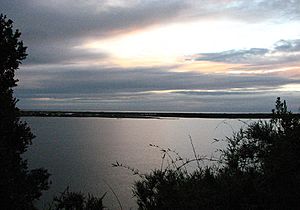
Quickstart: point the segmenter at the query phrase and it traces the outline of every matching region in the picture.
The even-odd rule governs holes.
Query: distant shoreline
[[[234,119],[268,119],[272,117],[272,113],[200,113],[196,112],[192,113],[184,113],[178,112],[174,113],[144,112],[90,112],[68,111],[21,111],[21,116],[24,117],[88,117],[111,118],[137,118],[148,119],[171,118],[211,118]],[[296,114],[294,115],[300,116],[300,114]]]

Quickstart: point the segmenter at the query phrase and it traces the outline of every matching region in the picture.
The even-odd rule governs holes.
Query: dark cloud
[[[18,75],[21,82],[18,92],[59,94],[68,93],[75,95],[78,94],[95,93],[135,92],[139,92],[161,90],[192,90],[196,89],[213,90],[219,90],[231,88],[252,88],[267,87],[271,86],[273,88],[282,85],[291,83],[296,81],[290,79],[272,76],[250,76],[246,77],[237,75],[230,76],[226,75],[220,75],[204,74],[189,72],[173,72],[167,71],[167,67],[159,68],[143,68],[119,69],[100,67],[77,67],[72,66],[59,69],[57,67],[49,67],[40,71],[20,71]],[[24,84],[29,80],[31,84]]]
[[[185,3],[178,1],[166,1],[162,2],[156,1],[142,1],[131,6],[127,7],[116,6],[112,7],[107,7],[100,1],[94,1],[76,0],[78,1],[69,0],[62,4],[56,2],[57,7],[51,6],[52,0],[47,3],[31,0],[25,1],[11,0],[4,0],[2,3],[3,9],[9,16],[15,20],[17,24],[22,30],[27,40],[37,42],[54,41],[78,39],[84,37],[98,37],[115,35],[130,30],[134,30],[169,21],[177,16],[179,12],[186,7]]]
[[[106,59],[111,56],[107,55],[109,54],[98,52],[93,52],[86,50],[77,48],[74,49],[73,47],[59,44],[56,44],[52,45],[48,45],[47,47],[41,46],[29,47],[27,51],[28,55],[26,61],[25,59],[24,64],[28,64],[32,65],[37,64],[65,64],[76,63],[84,61],[89,61],[94,62],[95,60],[98,61],[105,59]]]
[[[260,48],[250,48],[252,49],[242,50],[231,50],[218,53],[205,53],[199,54],[197,58],[195,58],[195,60],[200,61],[211,61],[218,62],[237,63],[248,63],[252,61],[253,59],[257,59],[257,57],[265,56],[269,51],[268,49]]]
[[[156,1],[146,1],[138,2],[129,6],[109,6],[105,5],[105,1],[66,0],[58,2],[51,1],[47,2],[31,0],[24,1],[18,0],[3,0],[1,3],[2,10],[10,18],[14,20],[17,28],[21,29],[24,42],[29,48],[29,53],[28,62],[37,64],[46,63],[63,62],[66,58],[66,62],[84,57],[88,59],[98,58],[103,56],[74,49],[74,46],[78,46],[85,40],[93,37],[97,39],[110,36],[121,34],[128,31],[137,30],[157,24],[168,22],[176,17],[178,13],[186,8],[186,4],[180,1],[166,1],[162,2]]]
[[[26,109],[66,110],[79,110],[108,111],[160,111],[211,112],[269,112],[273,108],[276,97],[280,96],[288,101],[289,108],[295,111],[299,111],[299,100],[300,96],[299,92],[292,94],[289,92],[271,92],[265,93],[243,95],[218,95],[220,96],[177,94],[173,93],[157,94],[150,94],[135,95],[134,93],[118,95],[117,93],[109,96],[101,94],[93,94],[93,97],[89,97],[78,95],[74,98],[72,98],[68,95],[49,98],[47,94],[38,96],[33,98],[21,96],[20,99],[19,106]]]
[[[253,76],[245,77],[237,75],[234,76],[202,74],[190,72],[170,72],[166,67],[162,68],[143,68],[121,69],[94,67],[70,67],[62,69],[53,69],[49,67],[40,71],[24,70],[19,72],[18,76],[21,82],[16,90],[17,97],[21,99],[20,105],[22,108],[41,109],[77,109],[120,110],[127,111],[132,110],[175,111],[228,111],[253,110],[249,108],[254,102],[251,98],[257,99],[266,97],[272,103],[279,94],[276,90],[283,85],[300,82],[299,80],[295,80],[273,76]],[[257,109],[267,111],[265,104],[261,104]],[[246,102],[241,99],[248,100],[252,100],[244,107],[240,106]],[[166,91],[168,92],[153,92],[155,91]],[[224,107],[219,103],[225,103]],[[31,81],[27,85],[26,81]],[[212,105],[213,102],[218,104]],[[174,90],[171,92],[166,90]]]
[[[236,96],[241,95],[245,96],[250,95],[263,95],[270,91],[270,92],[274,89],[270,87],[269,88],[259,88],[259,91],[254,91],[256,90],[251,91],[247,90],[248,89],[244,90],[237,91],[229,89],[227,91],[225,90],[221,90],[203,91],[185,91],[187,90],[180,91],[176,91],[173,93],[181,94],[199,96],[216,96],[220,97],[229,96]],[[265,89],[265,91],[261,91],[264,90]],[[267,90],[269,91],[266,91]]]
[[[295,39],[297,40],[281,40],[277,42],[274,44],[275,48],[276,51],[281,52],[300,52],[300,39]]]
[[[221,62],[235,64],[245,64],[241,67],[236,67],[229,69],[232,71],[260,71],[271,72],[277,69],[291,68],[298,68],[300,59],[300,39],[296,39],[294,40],[281,40],[275,43],[272,49],[260,48],[256,48],[237,50],[232,50],[216,53],[204,53],[192,56],[195,61],[204,61]]]

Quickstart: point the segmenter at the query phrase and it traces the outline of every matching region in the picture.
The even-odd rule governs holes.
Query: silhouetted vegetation
[[[22,154],[26,151],[31,142],[34,137],[26,123],[20,120],[20,111],[16,106],[17,101],[13,94],[13,87],[17,86],[17,81],[14,77],[19,65],[26,57],[26,48],[20,40],[21,33],[17,30],[13,31],[13,21],[1,14],[0,18],[0,100],[0,167],[1,171],[0,176],[0,193],[1,207],[5,209],[20,209],[24,210],[29,209],[35,209],[33,202],[41,196],[43,190],[47,190],[49,186],[48,181],[49,176],[48,171],[42,168],[32,170],[28,170],[27,161],[22,158]]]
[[[276,102],[276,107],[272,113],[272,119],[268,121],[258,121],[253,123],[236,133],[230,138],[226,138],[227,146],[224,150],[221,150],[221,156],[218,160],[210,159],[219,163],[212,166],[202,167],[198,164],[198,168],[192,172],[188,172],[183,166],[192,161],[201,161],[206,159],[195,154],[195,159],[185,161],[179,156],[175,159],[170,156],[171,162],[167,167],[157,170],[145,175],[141,175],[141,180],[136,182],[134,186],[134,195],[136,196],[139,209],[251,209],[298,209],[300,198],[300,122],[299,117],[288,111],[285,101],[282,103],[279,97]],[[164,159],[172,151],[162,149]]]
[[[91,194],[85,195],[81,192],[70,192],[68,187],[67,189],[58,196],[55,196],[52,203],[49,206],[48,210],[100,210],[104,209],[103,203],[102,201],[106,194],[106,193],[101,197],[97,197]]]

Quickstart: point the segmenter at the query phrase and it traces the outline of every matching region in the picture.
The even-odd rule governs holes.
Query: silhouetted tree
[[[22,154],[26,151],[31,142],[34,137],[26,123],[20,120],[20,111],[16,106],[17,100],[13,95],[13,87],[17,86],[18,80],[14,79],[15,73],[22,61],[27,57],[26,50],[20,38],[21,33],[17,30],[13,31],[13,21],[2,14],[0,16],[0,171],[0,201],[1,209],[35,209],[33,203],[33,202],[41,196],[41,192],[49,188],[48,180],[49,176],[47,170],[40,168],[41,169],[28,170],[27,161],[22,158]]]

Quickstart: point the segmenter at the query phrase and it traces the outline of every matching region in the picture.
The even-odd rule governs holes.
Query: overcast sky
[[[292,111],[298,111],[300,104],[300,0],[159,0],[1,0],[1,11],[14,21],[14,27],[21,29],[23,41],[28,48],[28,56],[21,66],[17,74],[20,81],[15,93],[20,100],[19,107],[24,109],[121,111],[174,111],[227,112],[264,112],[271,111],[277,96],[287,100]]]

